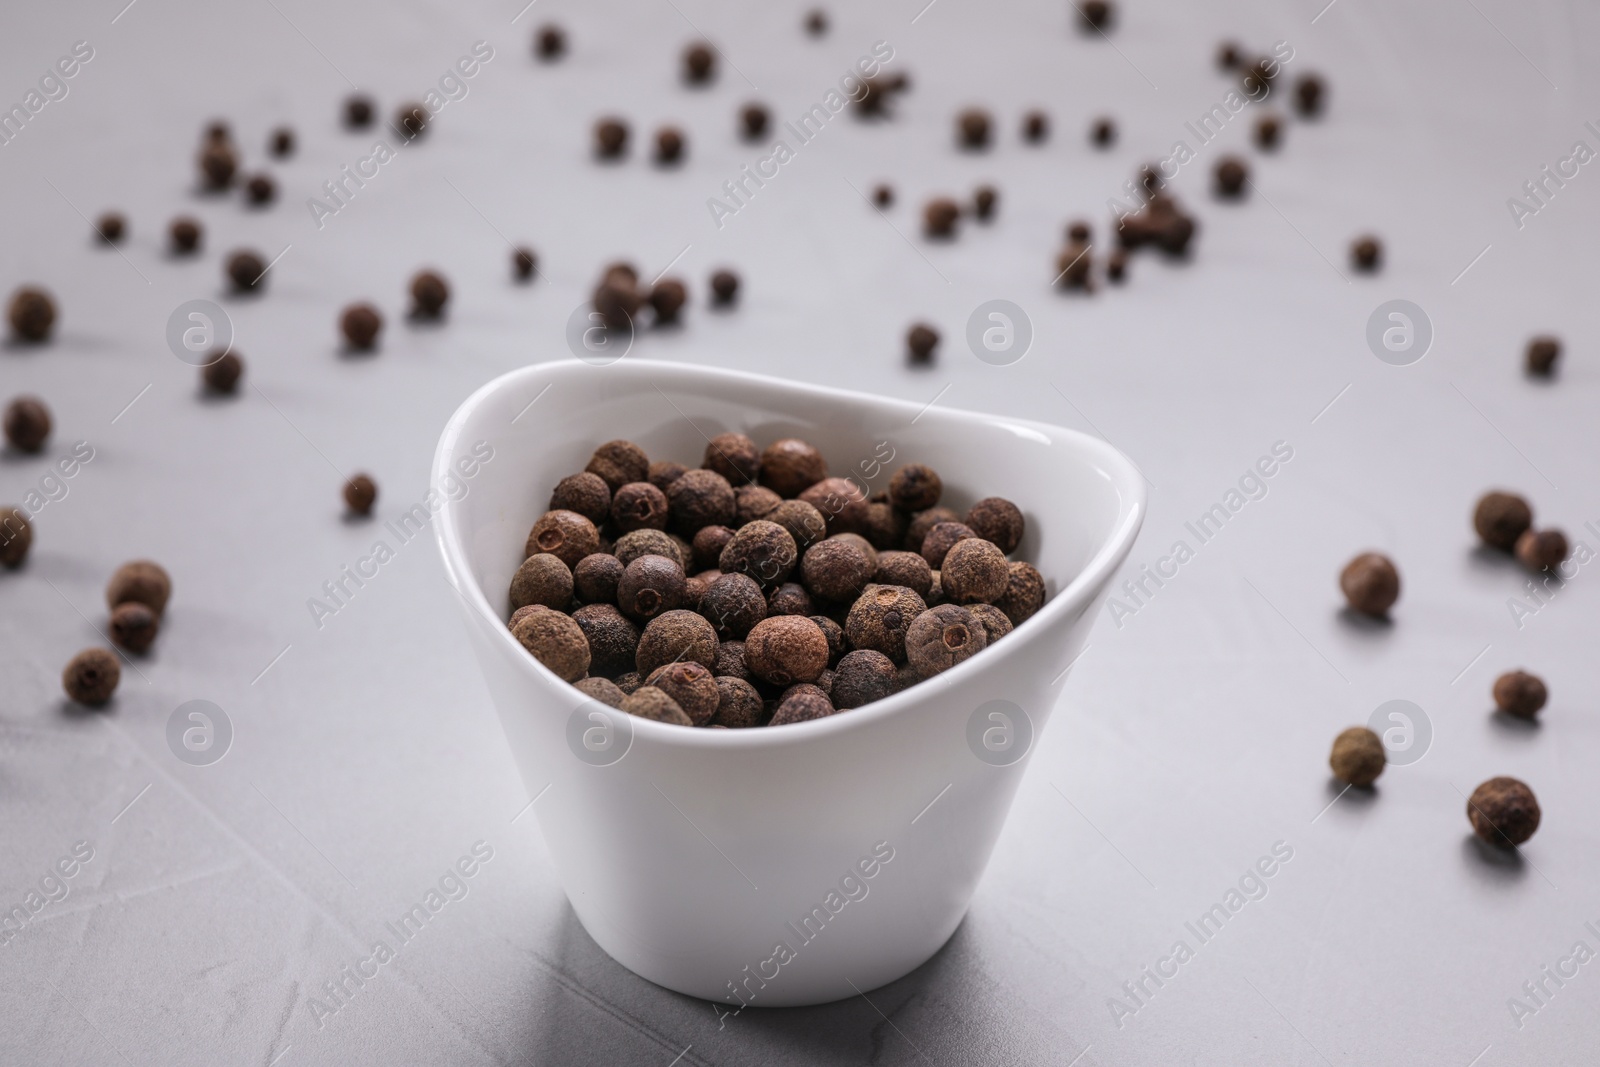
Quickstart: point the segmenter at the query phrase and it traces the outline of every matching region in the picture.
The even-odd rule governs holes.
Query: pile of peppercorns
[[[1029,562],[1007,560],[1022,540],[1026,520],[1017,505],[996,496],[980,500],[963,515],[940,505],[943,483],[931,467],[910,463],[894,472],[886,492],[869,497],[855,481],[829,475],[821,453],[804,441],[788,437],[761,450],[749,436],[729,431],[710,440],[700,469],[651,459],[638,445],[621,439],[599,446],[584,471],[562,479],[526,539],[525,558],[510,583],[510,631],[536,659],[591,698],[639,716],[686,726],[737,728],[809,721],[882,699],[967,660],[1032,616],[1046,600],[1045,579]]]
[[[121,565],[113,575],[106,589],[106,603],[111,612],[109,636],[114,643],[131,653],[141,654],[147,651],[158,635],[160,622],[171,593],[171,578],[160,565],[148,560],[137,560]],[[101,706],[110,700],[120,681],[120,664],[117,655],[104,647],[90,647],[76,654],[63,669],[62,686],[69,698],[84,705]]]

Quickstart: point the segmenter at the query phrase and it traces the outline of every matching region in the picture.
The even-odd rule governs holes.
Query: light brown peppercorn
[[[586,471],[562,478],[553,491],[548,506],[550,511],[565,510],[578,513],[597,525],[601,524],[611,515],[612,495],[610,487],[596,474]]]
[[[169,249],[172,255],[179,256],[192,254],[198,251],[202,242],[203,230],[201,223],[192,217],[182,216],[173,219],[169,226]]]
[[[1527,841],[1538,828],[1541,818],[1541,809],[1531,789],[1524,783],[1514,778],[1501,776],[1489,779],[1475,788],[1467,804],[1467,813],[1472,826],[1479,838],[1500,848],[1510,849]]]
[[[779,616],[766,618],[751,630],[745,641],[746,664],[751,673],[768,682],[779,685],[814,681],[828,665],[828,644],[825,635],[809,618],[800,616]]]
[[[5,411],[4,420],[4,433],[10,444],[19,451],[32,454],[40,451],[51,432],[52,422],[49,410],[41,399],[33,396],[19,396],[12,400]]]
[[[861,532],[876,550],[896,550],[902,545],[910,518],[885,501],[870,501]]]
[[[727,525],[707,525],[696,532],[691,543],[691,547],[694,563],[702,569],[712,569],[718,567],[722,551],[733,538],[735,531]]]
[[[1400,579],[1394,564],[1385,556],[1375,553],[1365,553],[1356,557],[1345,567],[1340,576],[1340,586],[1352,610],[1376,618],[1385,618],[1400,594]]]
[[[125,236],[127,227],[125,218],[118,212],[108,212],[101,215],[95,225],[97,235],[104,244],[113,245],[120,243]]]
[[[271,203],[276,198],[276,184],[269,175],[263,173],[250,177],[245,186],[245,193],[248,204],[257,207],[264,206]]]
[[[922,679],[927,679],[964,661],[985,648],[987,637],[985,628],[963,607],[951,603],[929,609],[916,617],[906,632],[906,661]]]
[[[1353,786],[1362,787],[1370,786],[1382,773],[1386,764],[1386,753],[1382,742],[1378,735],[1366,727],[1351,727],[1340,733],[1334,741],[1329,760],[1329,765],[1335,777]]]
[[[30,343],[39,343],[48,340],[56,318],[56,306],[50,295],[40,288],[24,286],[14,293],[8,308],[8,317],[13,334],[17,340]]]
[[[836,710],[824,690],[813,684],[798,684],[793,686],[780,697],[775,712],[768,725],[781,726],[825,717],[834,714]]]
[[[144,604],[149,607],[159,616],[163,614],[171,593],[171,580],[167,572],[160,565],[148,560],[137,560],[122,564],[113,575],[108,583],[105,596],[107,607],[113,609],[121,603],[132,601]]]
[[[574,586],[573,574],[570,568],[557,557],[549,553],[537,553],[526,558],[512,577],[509,590],[510,604],[513,610],[532,604],[540,604],[555,610],[566,610],[572,602]]]
[[[962,522],[940,522],[931,528],[922,542],[921,553],[932,569],[942,569],[944,558],[949,551],[957,542],[978,536]]]
[[[237,155],[228,144],[221,142],[210,142],[202,148],[197,159],[203,187],[213,193],[220,192],[230,187],[237,169]]]
[[[908,331],[906,338],[907,351],[910,362],[916,365],[926,365],[931,363],[940,339],[938,331],[925,323],[916,323]]]
[[[785,438],[771,444],[761,454],[760,482],[786,498],[796,497],[808,487],[827,477],[827,466],[819,451],[806,442],[793,438]]]
[[[624,565],[613,555],[598,552],[584,556],[572,570],[574,594],[579,601],[588,604],[614,604],[618,584],[624,571]]]
[[[111,613],[109,630],[111,638],[115,643],[129,652],[144,653],[156,638],[159,628],[159,617],[149,606],[133,601],[128,601],[116,606]]]
[[[645,684],[659,689],[673,699],[696,727],[709,724],[719,707],[720,691],[710,670],[700,663],[680,661],[666,664],[656,669],[647,676]]]
[[[32,526],[25,511],[15,507],[0,507],[0,564],[10,568],[19,567],[24,561],[31,547],[33,536]]]
[[[955,237],[960,214],[960,207],[954,199],[941,197],[930,200],[925,204],[923,212],[923,231],[927,238],[936,240],[951,239]]]
[[[629,441],[619,439],[605,443],[596,449],[585,469],[601,477],[614,492],[624,484],[648,480],[649,460],[643,449]]]
[[[936,506],[914,513],[907,528],[904,546],[905,550],[920,553],[927,535],[933,526],[943,523],[961,523],[963,516],[949,508]]]
[[[617,598],[619,609],[630,618],[640,622],[646,622],[660,614],[680,608],[686,596],[686,579],[681,565],[674,560],[659,555],[644,555],[627,564],[618,585]]]
[[[106,649],[97,647],[82,650],[66,665],[62,677],[63,688],[70,699],[85,705],[98,706],[107,703],[115,691],[120,680],[120,665],[116,655]]]
[[[720,642],[714,654],[712,668],[714,675],[738,678],[748,681],[751,677],[744,659],[744,642],[739,639]]]
[[[809,617],[814,614],[815,608],[811,596],[804,586],[798,583],[785,582],[769,594],[767,612],[769,616],[788,615],[797,615]]]
[[[749,681],[743,678],[724,675],[719,675],[714,680],[718,693],[718,705],[709,725],[737,729],[761,726],[765,715],[764,704],[759,693]]]
[[[517,640],[532,656],[565,681],[572,682],[584,677],[591,663],[591,654],[587,636],[577,621],[562,612],[552,610],[530,613],[517,622],[511,631]]]
[[[978,537],[961,539],[950,547],[940,567],[942,592],[948,601],[964,605],[997,600],[1005,593],[1009,580],[1009,564],[1003,552],[991,542]]]
[[[582,630],[589,646],[591,658],[590,669],[597,674],[614,676],[635,669],[638,646],[641,640],[639,629],[611,603],[586,605],[573,612],[572,617]]]
[[[878,551],[865,536],[859,533],[846,531],[830,535],[827,539],[844,542],[853,545],[864,553],[874,571],[877,564]]]
[[[753,483],[760,473],[761,454],[753,439],[741,433],[724,432],[710,439],[704,454],[703,467],[719,474],[733,486],[745,487]]]
[[[1226,199],[1237,199],[1243,195],[1248,178],[1248,165],[1240,158],[1233,156],[1227,156],[1218,161],[1214,173],[1214,188],[1217,196]]]
[[[719,569],[726,573],[744,573],[756,580],[766,590],[778,588],[793,570],[798,558],[798,551],[795,540],[785,528],[776,523],[761,518],[740,527],[724,549],[719,560]]]
[[[545,512],[532,527],[525,544],[525,556],[541,552],[553,553],[570,567],[575,566],[584,556],[597,552],[599,545],[599,535],[595,525],[582,515],[572,511],[557,509]]]
[[[531,604],[515,609],[507,621],[507,628],[512,629],[525,617],[536,612],[552,610],[545,606],[538,604]]]
[[[1515,494],[1494,491],[1486,494],[1478,501],[1474,512],[1473,523],[1479,538],[1488,546],[1508,552],[1514,551],[1519,538],[1532,526],[1532,511],[1525,499]]]
[[[920,554],[902,551],[887,551],[879,554],[872,581],[878,584],[907,587],[920,596],[926,596],[932,584],[932,572],[927,562]]]
[[[368,351],[374,348],[383,325],[382,315],[375,307],[368,303],[356,303],[345,308],[340,317],[340,329],[350,351]]]
[[[1027,562],[1018,561],[1010,564],[1007,587],[1001,597],[993,602],[1010,620],[1014,626],[1020,625],[1038,611],[1045,601],[1046,592],[1043,577],[1037,569]]]
[[[244,369],[243,360],[237,353],[230,351],[217,356],[201,368],[202,383],[207,391],[221,395],[229,395],[235,392]]]
[[[812,545],[827,537],[827,523],[823,514],[811,503],[798,499],[783,501],[764,516],[765,521],[774,523],[784,528],[794,541],[798,551],[802,553]]]
[[[693,726],[692,721],[670,696],[655,687],[643,685],[625,697],[620,709],[632,715],[674,725]]]
[[[441,317],[450,296],[450,287],[441,275],[431,270],[422,270],[413,277],[410,287],[413,317],[420,319],[436,319]]]
[[[1547,377],[1553,374],[1561,352],[1561,344],[1558,338],[1547,336],[1533,338],[1528,344],[1525,355],[1525,365],[1527,373],[1532,376]]]
[[[706,42],[696,42],[687,47],[683,54],[683,78],[688,84],[697,86],[707,84],[714,79],[716,71],[716,53]]]
[[[1529,529],[1518,538],[1514,551],[1517,559],[1527,568],[1538,571],[1556,567],[1569,556],[1569,544],[1565,534],[1555,529],[1537,530]]]
[[[767,616],[767,602],[758,583],[746,574],[722,574],[712,582],[700,602],[698,611],[711,622],[717,633],[723,639],[743,639],[753,627]]]
[[[956,124],[957,141],[960,147],[970,150],[980,150],[987,147],[990,139],[991,122],[989,114],[981,109],[973,108],[962,111],[957,117]]]
[[[656,132],[654,161],[660,166],[672,166],[681,162],[686,150],[686,139],[681,129],[667,125]]]
[[[635,668],[646,678],[659,667],[672,662],[691,662],[710,668],[714,662],[719,642],[710,622],[693,611],[678,609],[663,613],[648,624],[640,638],[635,658]]]
[[[644,528],[665,529],[668,516],[668,498],[664,492],[646,481],[626,483],[617,489],[611,500],[610,516],[617,529],[626,532]]]
[[[1375,272],[1381,264],[1382,252],[1381,244],[1375,237],[1365,236],[1356,240],[1351,247],[1351,254],[1352,264],[1358,271],[1367,272]]]
[[[840,710],[853,709],[890,696],[895,692],[897,668],[891,659],[880,652],[868,649],[858,649],[848,653],[840,659],[834,673],[830,694],[834,706]]]
[[[735,489],[736,512],[734,525],[736,529],[758,519],[766,518],[771,511],[782,503],[782,498],[772,490],[764,486],[746,484]]]
[[[626,122],[617,117],[608,117],[597,121],[594,128],[594,145],[595,155],[602,160],[616,160],[626,153],[629,131]]]
[[[1025,519],[1020,509],[1010,501],[999,497],[990,497],[977,501],[968,512],[964,522],[975,535],[993,543],[1005,554],[1015,551],[1025,532]]]
[[[889,501],[894,507],[907,512],[921,512],[936,506],[942,494],[942,479],[932,468],[920,463],[902,465],[892,476],[888,488]]]
[[[852,606],[846,618],[845,631],[850,645],[856,649],[869,649],[881,653],[897,664],[906,662],[906,636],[913,620],[925,612],[928,606],[919,594],[907,587],[888,585],[873,585],[868,587]]]
[[[630,695],[639,689],[643,684],[643,680],[636,671],[629,671],[616,675],[613,680],[620,690],[626,695]]]
[[[688,471],[669,485],[665,494],[670,506],[671,523],[674,531],[690,538],[702,528],[709,525],[727,525],[734,520],[736,507],[733,489],[726,478],[714,471],[701,468]]]
[[[643,555],[659,555],[675,561],[686,568],[693,560],[685,556],[675,540],[663,531],[646,528],[622,535],[615,542],[612,552],[625,567]]]
[[[815,596],[837,603],[853,603],[871,578],[874,569],[871,561],[859,547],[848,542],[829,538],[814,545],[801,557],[801,571],[806,588]]]
[[[613,682],[605,678],[592,676],[581,679],[573,684],[576,688],[592,699],[613,708],[621,709],[626,694]]]
[[[256,253],[245,249],[232,254],[226,262],[225,271],[235,291],[242,293],[255,290],[263,281],[268,268],[266,262]]]
[[[363,473],[358,473],[347,480],[342,489],[342,497],[349,512],[354,515],[361,516],[369,515],[378,495],[378,490],[374,480],[370,476]]]
[[[1493,697],[1499,710],[1514,717],[1532,720],[1546,704],[1548,697],[1548,690],[1542,678],[1524,671],[1519,670],[1502,674],[1493,685]]]
[[[647,481],[663,491],[674,481],[689,469],[685,465],[672,461],[656,461],[651,463],[648,468]]]
[[[986,636],[986,648],[1013,631],[1013,625],[1004,612],[990,603],[970,603],[965,606],[983,628]]]
[[[713,306],[726,308],[732,305],[737,299],[740,286],[739,276],[731,270],[721,269],[713,273],[710,280],[710,287],[713,297]]]
[[[865,524],[868,507],[867,496],[857,483],[847,478],[830,477],[821,480],[804,490],[797,499],[815,507],[824,519],[827,533],[831,534],[858,530]]]

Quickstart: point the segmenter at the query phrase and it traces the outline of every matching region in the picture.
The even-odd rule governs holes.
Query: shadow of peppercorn
[[[89,720],[113,714],[118,710],[119,697],[115,694],[103,704],[94,706],[81,704],[64,697],[57,701],[57,710],[61,717],[71,720]]]
[[[1349,607],[1343,607],[1338,613],[1340,624],[1348,630],[1365,637],[1375,639],[1390,632],[1395,625],[1391,616],[1375,617],[1356,611]]]
[[[1338,797],[1337,808],[1364,810],[1376,802],[1381,797],[1381,790],[1377,783],[1365,786],[1356,786],[1330,775],[1325,786],[1325,794],[1330,804]]]
[[[1471,876],[1481,883],[1496,886],[1513,884],[1524,879],[1527,874],[1528,864],[1519,851],[1507,848],[1503,849],[1484,841],[1469,830],[1462,839],[1461,851],[1463,862]]]
[[[1490,721],[1496,732],[1504,736],[1521,740],[1531,740],[1541,731],[1541,720],[1537,718],[1524,718],[1509,714],[1502,710],[1496,709],[1489,714]]]
[[[1523,573],[1523,569],[1510,552],[1501,550],[1480,543],[1468,552],[1468,563],[1472,570],[1487,574],[1497,574],[1511,572],[1518,574]]]

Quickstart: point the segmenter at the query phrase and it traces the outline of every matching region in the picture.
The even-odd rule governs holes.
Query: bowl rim
[[[1055,439],[1070,439],[1110,473],[1123,503],[1113,530],[1078,574],[1031,617],[1011,632],[1000,656],[977,655],[928,680],[862,707],[773,730],[758,728],[718,730],[689,728],[634,716],[631,725],[636,740],[641,734],[654,743],[698,748],[768,746],[809,743],[893,717],[904,717],[935,691],[996,668],[1045,636],[1051,623],[1087,607],[1093,590],[1111,575],[1129,553],[1148,509],[1144,480],[1131,460],[1103,439],[1075,430],[1036,421],[929,404],[921,408],[914,402],[746,372],[671,361],[637,360],[599,367],[576,358],[525,365],[491,379],[465,399],[448,420],[436,447],[430,482],[438,485],[449,472],[468,421],[493,397],[527,380],[593,371],[617,372],[643,382],[652,374],[678,378],[680,382],[714,382],[807,395],[820,403],[848,402],[921,416],[931,410],[969,421],[1023,428]],[[516,654],[514,660],[557,700],[575,695],[591,700],[525,651],[490,603],[471,570],[458,525],[458,502],[447,497],[433,525],[448,581],[467,604]]]

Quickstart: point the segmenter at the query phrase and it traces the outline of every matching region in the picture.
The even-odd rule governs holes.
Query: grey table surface
[[[1600,137],[1593,57],[1600,13],[1584,3],[1124,2],[1109,39],[1077,32],[1062,1],[840,4],[825,39],[803,37],[800,4],[541,2],[353,4],[114,2],[14,5],[0,16],[0,103],[18,102],[77,40],[94,55],[0,152],[0,287],[42,282],[63,307],[54,343],[0,351],[0,392],[42,394],[57,424],[43,455],[0,457],[0,501],[49,490],[27,566],[0,576],[0,904],[22,904],[79,841],[93,855],[0,950],[0,1062],[22,1064],[598,1063],[1591,1064],[1600,1045],[1600,863],[1595,579],[1587,566],[1535,601],[1519,567],[1476,550],[1468,515],[1484,488],[1513,487],[1589,552],[1599,542],[1594,288],[1598,179],[1583,166],[1532,203],[1522,185]],[[306,602],[373,543],[375,526],[341,519],[340,477],[364,468],[381,483],[380,522],[422,498],[439,429],[469,392],[508,368],[567,356],[563,326],[608,260],[685,276],[695,299],[682,330],[643,333],[627,359],[693,361],[1052,422],[1106,436],[1148,475],[1151,506],[1130,570],[1189,540],[1195,555],[1131,614],[1101,617],[1025,780],[967,920],[933,961],[887,988],[819,1009],[718,1012],[635,977],[600,952],[573,917],[471,656],[431,536],[414,540],[320,627]],[[1202,227],[1188,264],[1136,256],[1127,284],[1085,298],[1050,289],[1063,222],[1085,216],[1105,241],[1107,201],[1141,161],[1168,156],[1179,139],[1196,151],[1173,184]],[[786,119],[816,104],[880,40],[913,83],[891,122],[833,121],[719,227],[706,201],[767,151],[733,136],[736,107],[760,98]],[[111,708],[84,714],[62,700],[59,669],[106,625],[101,589],[116,564],[138,556],[164,561],[176,587],[157,647],[129,663]],[[1187,129],[1231,88],[1211,59],[1221,37],[1294,49],[1287,73],[1323,72],[1332,90],[1325,119],[1291,122],[1276,155],[1249,146],[1254,104],[1207,145]],[[354,84],[375,94],[384,114],[427,91],[479,40],[494,52],[428,131],[319,224],[306,202],[376,139],[340,129],[337,105]],[[1432,726],[1425,757],[1341,798],[1325,767],[1330,738],[1392,698],[1415,702]],[[312,1001],[474,844],[493,855],[421,936],[326,1018]],[[169,313],[195,297],[226,307],[248,370],[238,398],[209,401],[164,340]],[[1518,856],[1490,857],[1469,838],[1463,795],[1495,773],[1522,777],[1539,793],[1545,822]],[[250,170],[271,170],[282,196],[266,211],[194,193],[192,160],[203,122],[230,119]],[[1392,554],[1405,581],[1392,626],[1365,628],[1340,615],[1337,569],[1367,547]],[[608,110],[629,118],[638,144],[669,120],[689,133],[687,164],[595,166],[586,155],[591,121]],[[971,309],[996,296],[1024,307],[1036,337],[1020,363],[986,366],[963,342]],[[1368,350],[1368,316],[1395,297],[1424,307],[1436,336],[1421,362],[1392,367]],[[1001,190],[998,219],[934,246],[917,232],[920,203],[988,180]],[[192,698],[223,707],[235,734],[221,762],[191,767],[168,749],[168,717]],[[1545,675],[1554,695],[1538,727],[1513,727],[1490,715],[1492,678],[1519,665]],[[1293,457],[1204,545],[1185,530],[1280,441]],[[1293,856],[1204,944],[1188,928],[1275,847]],[[341,358],[334,319],[354,299],[373,299],[390,319],[378,356]],[[404,323],[404,285],[426,263],[455,287],[444,326]],[[245,245],[278,256],[259,300],[222,295],[222,254]],[[702,33],[727,60],[710,89],[681,87],[676,56]],[[1210,169],[1224,151],[1249,158],[1255,189],[1236,206],[1211,199]],[[1566,340],[1559,378],[1537,385],[1520,374],[1521,346],[1538,331]],[[999,136],[987,153],[957,152],[950,120],[968,104],[993,110]],[[183,262],[163,253],[166,220],[183,211],[205,221],[205,254]],[[920,318],[945,336],[934,367],[907,368],[900,338]],[[736,312],[706,310],[706,276],[726,263],[746,279]],[[547,19],[567,26],[573,49],[558,65],[531,59],[530,32]],[[86,219],[115,206],[132,224],[119,251],[94,246]],[[1386,242],[1381,273],[1354,276],[1345,249],[1364,230]],[[507,240],[538,248],[542,275],[526,288],[509,280]],[[1024,146],[1016,123],[1034,105],[1055,118],[1047,145]],[[266,160],[266,132],[283,121],[300,133],[292,160]],[[1121,125],[1114,149],[1091,151],[1083,131],[1102,112]],[[94,457],[59,487],[46,474],[80,440]],[[1181,941],[1192,953],[1159,987],[1143,974]],[[881,218],[860,195],[883,179],[900,197]]]

